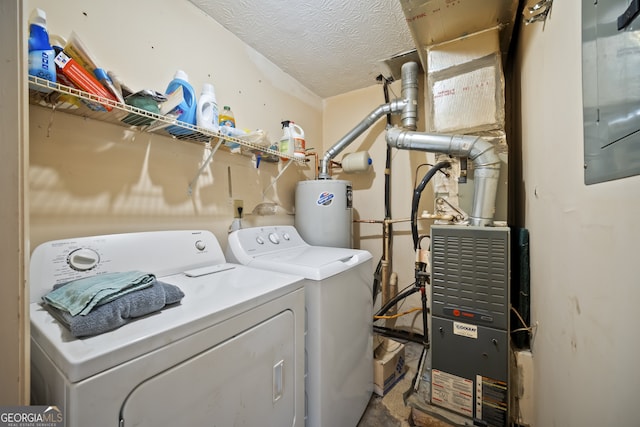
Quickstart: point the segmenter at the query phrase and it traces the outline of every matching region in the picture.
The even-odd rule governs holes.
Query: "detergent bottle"
[[[179,121],[196,126],[196,114],[197,104],[194,89],[188,81],[188,76],[183,70],[177,70],[173,79],[169,84],[165,93],[170,94],[182,86],[183,92],[183,100],[178,106],[181,112],[177,119]],[[189,135],[194,131],[177,126],[171,126],[167,128],[168,132],[174,135]]]
[[[202,92],[198,101],[198,106],[196,116],[197,127],[215,132],[218,130],[218,108],[214,89],[213,85],[209,83],[205,83],[203,86]]]
[[[236,127],[235,118],[233,113],[230,107],[225,105],[219,117],[219,125],[222,126],[228,126],[234,128]]]
[[[298,125],[293,122],[290,122],[289,127],[291,136],[293,140],[294,145],[293,150],[293,156],[297,158],[303,158],[306,156],[305,145],[306,145],[305,140],[304,130]]]
[[[56,69],[54,61],[55,53],[50,43],[46,25],[46,13],[37,7],[32,13],[30,17],[30,33],[28,41],[28,74],[55,83],[56,81]],[[43,92],[51,92],[51,89],[42,88],[33,84],[31,88]]]
[[[279,141],[278,148],[279,153],[291,156],[294,154],[294,142],[291,133],[290,126],[289,128],[291,122],[289,120],[281,121],[283,133]],[[281,157],[281,159],[285,161],[289,159],[286,157]]]
[[[219,118],[219,129],[221,134],[233,137],[243,134],[244,132],[236,129],[235,117],[229,105],[225,105],[220,113]],[[225,141],[225,145],[230,148],[232,152],[234,152],[240,149],[240,145],[238,143],[227,140]]]

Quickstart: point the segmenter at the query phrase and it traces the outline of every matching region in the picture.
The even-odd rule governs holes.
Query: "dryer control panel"
[[[186,270],[225,263],[224,254],[216,238],[211,232],[203,230],[177,230],[118,234],[73,238],[43,243],[36,248],[31,256],[30,271],[31,292],[30,298],[31,302],[38,302],[42,296],[51,290],[53,285],[92,276],[108,273],[137,270],[161,276],[184,272]]]

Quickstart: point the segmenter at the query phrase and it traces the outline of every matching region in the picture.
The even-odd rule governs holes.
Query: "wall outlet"
[[[243,207],[243,201],[239,199],[234,199],[233,202],[233,212],[234,218],[240,218],[242,217]]]

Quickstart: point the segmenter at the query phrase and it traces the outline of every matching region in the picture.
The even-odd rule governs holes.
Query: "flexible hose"
[[[449,161],[442,161],[433,166],[425,175],[420,183],[414,190],[411,209],[411,229],[414,246],[414,251],[417,250],[418,244],[417,217],[418,208],[422,192],[433,176],[441,169],[452,166]]]
[[[383,306],[380,309],[374,316],[384,316],[387,311],[401,300],[420,290],[420,288],[414,286],[404,291],[399,293],[390,300]]]
[[[373,332],[385,336],[402,340],[414,342],[420,344],[424,344],[424,336],[421,334],[417,334],[415,333],[397,329],[393,329],[375,325],[373,325]]]
[[[373,304],[375,304],[380,287],[380,275],[382,263],[382,258],[381,258],[378,263],[373,277],[374,278],[373,282],[372,291],[373,291],[372,298]]]
[[[384,188],[384,211],[385,219],[391,218],[390,197],[390,176],[392,152],[391,148],[387,144],[385,165]],[[380,261],[379,261],[374,274],[373,289],[373,301],[375,305],[380,286],[380,275],[382,262],[383,258],[381,257]],[[388,86],[391,81],[381,76],[380,77],[383,81],[383,91],[385,104],[390,102]],[[391,125],[391,114],[387,113],[386,117],[387,125]],[[390,224],[389,229],[389,239],[392,239],[392,227]]]
[[[385,205],[385,218],[391,218],[390,187],[390,179],[392,152],[391,147],[387,145],[385,165],[385,197],[384,201]],[[389,103],[389,93],[388,88],[389,80],[385,79],[383,84],[383,88],[384,96],[385,103]],[[387,114],[386,117],[387,126],[391,126],[391,114]]]

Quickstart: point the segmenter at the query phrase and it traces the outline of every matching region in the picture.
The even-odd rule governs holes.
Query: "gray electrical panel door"
[[[582,59],[585,184],[591,184],[640,174],[640,21],[637,17],[640,10],[640,3],[636,0],[582,0]]]

